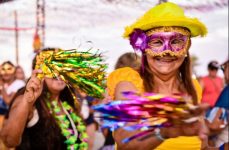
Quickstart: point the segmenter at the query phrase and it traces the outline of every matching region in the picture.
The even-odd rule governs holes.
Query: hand
[[[31,77],[26,86],[26,91],[25,89],[24,98],[29,102],[34,103],[41,94],[41,93],[43,89],[43,82],[45,81],[38,79],[37,75],[43,72],[40,70],[34,70]]]
[[[222,131],[226,126],[226,124],[225,124],[223,119],[220,119],[220,117],[222,114],[223,113],[222,108],[219,108],[218,111],[217,111],[215,116],[212,122],[210,122],[207,120],[206,119],[206,123],[209,128],[212,132],[217,132],[215,133]]]
[[[174,138],[180,136],[200,136],[198,137],[202,140],[205,140],[208,136],[208,134],[209,132],[202,115],[209,107],[209,105],[205,104],[202,104],[198,105],[197,109],[193,110],[193,113],[191,117],[195,117],[194,118],[198,117],[199,119],[194,122],[188,123],[182,122],[171,127],[166,128],[162,128],[161,131],[162,136],[166,138]]]

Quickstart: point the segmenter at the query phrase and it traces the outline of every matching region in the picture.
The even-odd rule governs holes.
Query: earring
[[[189,55],[185,54],[185,58],[186,57]]]

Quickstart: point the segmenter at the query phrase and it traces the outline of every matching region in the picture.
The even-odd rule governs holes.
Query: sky
[[[50,0],[46,2],[46,34],[45,47],[58,47],[64,49],[70,49],[74,48],[87,49],[91,48],[98,49],[103,52],[106,59],[106,63],[109,64],[108,72],[112,71],[115,63],[119,56],[125,52],[129,52],[133,51],[128,40],[122,38],[124,27],[131,24],[147,10],[157,3],[155,2],[144,0],[136,4],[131,2],[130,0],[120,4],[111,4],[104,2],[104,0],[76,0]],[[186,10],[186,14],[192,17],[196,17],[202,21],[208,28],[208,35],[203,38],[193,38],[190,53],[198,57],[198,66],[194,69],[199,77],[207,74],[207,65],[210,60],[216,60],[222,63],[227,59],[228,55],[228,8],[218,8],[213,10],[204,12],[193,10]],[[35,7],[36,0],[16,0],[11,2],[0,4],[0,27],[14,27],[14,17],[13,12],[16,10],[18,14],[18,23],[19,27],[35,27],[36,22]],[[27,77],[31,74],[31,62],[34,56],[32,45],[35,29],[24,31],[19,31],[19,63],[25,70]],[[7,60],[10,60],[15,63],[15,33],[12,31],[0,30],[0,63]],[[198,5],[198,1],[192,0],[193,4]],[[172,0],[175,2],[182,2],[177,0]],[[87,41],[92,41],[92,43],[85,42]],[[218,75],[222,76],[221,71]]]

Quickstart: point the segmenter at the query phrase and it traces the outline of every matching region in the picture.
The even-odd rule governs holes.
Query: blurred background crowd
[[[159,0],[152,1],[146,0],[132,0],[131,2],[126,0],[100,0],[96,1],[88,0],[77,1],[71,0],[65,1],[49,0],[51,1],[39,0],[33,0],[29,1],[21,0],[0,0],[0,96],[0,131],[4,116],[14,95],[20,88],[24,87],[31,73],[32,60],[35,54],[44,48],[49,47],[60,47],[64,49],[74,48],[85,49],[101,49],[104,53],[107,63],[109,64],[108,73],[115,69],[127,66],[137,69],[140,67],[141,58],[136,53],[132,53],[131,48],[128,42],[122,39],[121,35],[125,25],[132,21],[145,10],[153,5],[167,1]],[[191,49],[193,70],[193,74],[199,81],[203,89],[202,102],[209,103],[211,107],[214,107],[219,96],[228,81],[229,77],[227,67],[228,69],[228,0],[205,0],[201,1],[195,0],[171,0],[171,2],[176,2],[186,10],[190,15],[195,14],[207,25],[209,33],[205,39],[196,39]],[[100,121],[95,117],[96,115],[89,107],[99,102],[92,97],[88,96],[83,93],[78,93],[81,100],[81,112],[87,126],[87,132],[90,138],[89,143],[89,150],[95,150],[115,147],[112,134],[109,130],[100,128]],[[0,150],[7,149],[1,141],[0,142]],[[129,48],[130,53],[123,53]]]

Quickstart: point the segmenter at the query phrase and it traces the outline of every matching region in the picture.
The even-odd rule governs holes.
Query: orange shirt
[[[206,76],[201,79],[204,85],[203,90],[202,103],[206,103],[211,104],[209,105],[213,107],[221,92],[223,87],[223,80],[219,77],[212,78],[208,76]]]
[[[107,87],[109,96],[111,96],[113,100],[114,99],[114,95],[115,89],[117,84],[122,81],[126,81],[130,82],[137,88],[140,93],[144,92],[144,90],[143,81],[138,72],[128,67],[124,67],[126,68],[121,68],[114,71],[109,75],[107,82]],[[157,150],[200,150],[201,148],[201,140],[196,136],[189,137],[183,136],[179,136],[181,137],[173,138],[166,140],[155,149]],[[199,103],[201,98],[202,92],[201,87],[197,80],[195,79],[193,79],[193,83],[197,92],[198,99]]]

